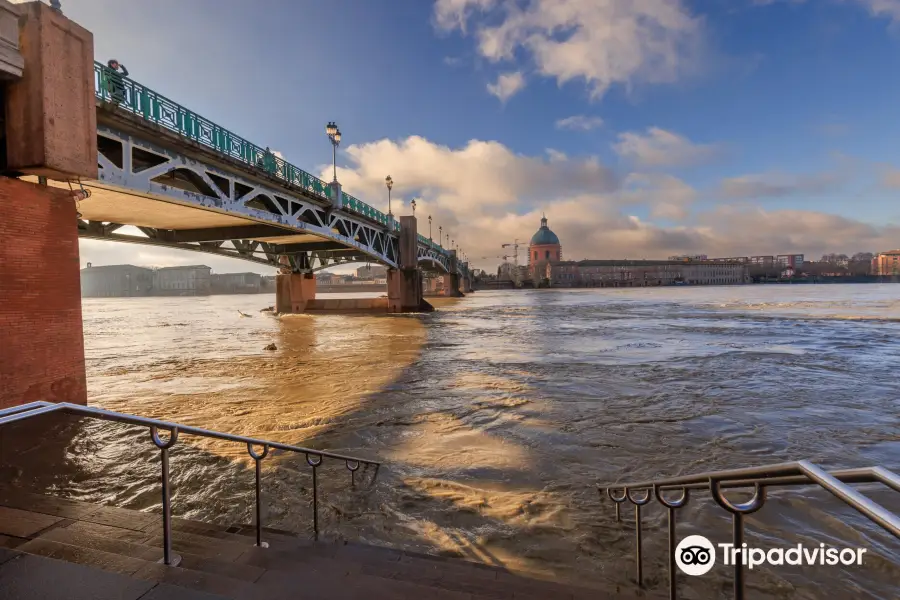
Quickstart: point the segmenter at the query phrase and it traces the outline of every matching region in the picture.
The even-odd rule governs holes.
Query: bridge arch
[[[126,213],[156,213],[153,218],[141,224],[142,228],[172,231],[175,239],[183,227],[175,213],[192,208],[197,210],[190,217],[201,224],[190,228],[195,237],[203,228],[204,219],[221,235],[226,235],[230,225],[234,227],[236,240],[265,244],[263,250],[271,266],[276,266],[278,254],[307,253],[311,263],[318,263],[317,269],[344,262],[371,261],[395,269],[399,263],[398,238],[383,225],[315,201],[286,189],[276,190],[260,181],[160,146],[124,130],[101,124],[98,128],[98,138],[105,140],[101,145],[107,149],[113,142],[122,149],[122,160],[111,160],[110,151],[98,152],[99,181],[85,183],[100,192],[82,202],[80,211],[88,221],[138,223],[139,218],[128,219]],[[136,154],[160,157],[156,164],[137,171],[131,167]],[[168,185],[166,174],[180,173],[180,179],[192,180],[196,185]],[[243,234],[254,225],[260,226],[254,237]],[[111,203],[115,202],[117,215],[108,215]],[[152,239],[134,242],[154,244]],[[203,251],[216,253],[216,249],[207,247]],[[202,217],[212,212],[219,216]]]

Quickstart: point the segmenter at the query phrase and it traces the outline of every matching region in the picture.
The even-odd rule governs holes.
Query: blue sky
[[[899,79],[895,76],[900,39],[900,0],[336,0],[322,1],[274,0],[63,0],[64,13],[94,32],[97,58],[122,60],[135,79],[315,173],[330,169],[330,147],[323,130],[326,121],[337,120],[345,138],[338,156],[339,178],[348,192],[385,209],[384,175],[392,174],[399,202],[419,197],[419,215],[433,214],[486,269],[496,266],[499,242],[530,238],[544,210],[570,258],[655,257],[684,252],[726,255],[876,251],[900,246],[900,169]],[[83,261],[112,262],[131,252],[130,262],[169,264],[196,261],[185,253],[83,242]],[[215,270],[242,270],[251,265],[222,260]]]

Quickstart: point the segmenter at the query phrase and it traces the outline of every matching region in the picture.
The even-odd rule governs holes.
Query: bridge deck
[[[179,567],[167,567],[157,562],[161,554],[159,515],[21,492],[14,489],[1,489],[0,500],[0,599],[120,600],[331,599],[387,600],[400,598],[450,600],[517,599],[597,599],[612,597],[602,592],[521,577],[498,567],[352,543],[313,543],[284,532],[267,530],[264,535],[270,548],[254,547],[254,528],[243,526],[227,527],[173,518],[173,549],[183,557]]]
[[[161,245],[232,256],[279,267],[286,258],[295,272],[308,272],[347,262],[377,262],[392,268],[399,267],[399,221],[339,189],[338,182],[328,183],[133,80],[115,74],[98,62],[94,68],[97,108],[99,181],[83,182],[95,195],[82,203],[79,210],[86,221],[79,226],[80,236]],[[432,240],[418,234],[415,261],[406,261],[427,270],[467,272],[467,265]],[[111,233],[123,225],[140,226],[146,238]],[[227,232],[214,237],[178,236],[179,231],[197,232],[215,229]],[[199,242],[220,242],[199,247]]]

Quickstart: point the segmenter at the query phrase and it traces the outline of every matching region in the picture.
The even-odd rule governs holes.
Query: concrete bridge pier
[[[28,183],[12,177],[0,177],[0,239],[0,261],[0,409],[39,400],[86,404],[86,394],[76,201],[83,198],[76,183],[74,190]],[[31,2],[14,8],[0,0],[0,91],[5,109],[5,163],[0,164],[1,171],[26,173],[58,181],[97,178],[96,125],[93,86],[93,35],[43,3]]]
[[[469,294],[473,292],[472,279],[470,275],[466,275],[466,276],[462,278],[462,290],[464,294]]]
[[[283,314],[301,313],[306,312],[308,304],[315,299],[316,291],[316,280],[313,273],[292,273],[281,273],[276,276],[276,313]]]
[[[460,282],[460,277],[455,273],[443,274],[444,282],[444,295],[448,297],[464,297],[464,293],[461,291]]]
[[[417,219],[413,216],[401,216],[399,220],[401,227],[399,239],[400,269],[389,269],[387,273],[388,297],[388,312],[392,313],[411,312],[430,312],[434,310],[431,304],[424,300],[422,271],[418,268],[417,247]]]
[[[444,279],[444,295],[450,297],[464,297],[461,286],[461,279],[457,270],[457,255],[455,250],[449,250],[450,258],[450,272],[443,275]]]

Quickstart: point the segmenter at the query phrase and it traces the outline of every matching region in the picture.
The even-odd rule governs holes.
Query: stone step
[[[143,596],[154,587],[154,583],[59,560],[55,560],[34,555],[20,554],[0,565],[0,600],[63,600],[136,600]]]
[[[341,577],[319,571],[300,568],[291,572],[278,570],[268,571],[253,585],[253,589],[248,591],[242,590],[233,596],[237,600],[249,600],[259,598],[270,600],[296,600],[300,599],[319,600],[323,599],[358,600],[482,600],[482,596],[444,590],[408,582],[351,573]]]
[[[247,549],[236,561],[271,571],[292,572],[299,568],[308,569],[325,576],[386,579],[428,587],[433,589],[472,595],[478,598],[545,598],[578,599],[597,598],[597,590],[564,585],[549,581],[528,579],[495,567],[444,558],[420,555],[411,556],[401,551],[357,544],[313,544],[308,546],[288,551],[281,551],[254,547]]]
[[[506,598],[523,597],[594,598],[597,592],[593,590],[526,578],[511,573],[501,568],[484,564],[356,543],[341,543],[315,542],[283,536],[269,548],[256,548],[253,544],[255,537],[235,533],[224,538],[217,532],[211,540],[203,533],[188,533],[175,531],[173,535],[173,548],[183,554],[193,552],[200,556],[207,556],[271,570],[291,571],[301,563],[321,574],[340,575],[354,574],[393,579],[430,586],[435,588],[476,594],[480,597]],[[142,543],[162,548],[161,535],[147,539]]]
[[[82,546],[75,546],[45,539],[37,538],[18,547],[16,551],[21,553],[55,559],[94,568],[103,571],[128,576],[136,580],[166,583],[198,591],[230,597],[235,593],[253,585],[253,583],[214,573],[193,570],[188,568],[167,566],[157,562],[103,551]]]
[[[153,562],[160,560],[163,554],[161,547],[154,547],[120,540],[106,536],[101,533],[81,530],[74,531],[67,528],[56,528],[37,538],[92,549]],[[180,567],[187,569],[216,574],[251,582],[256,581],[265,571],[261,568],[246,564],[222,561],[189,553],[180,552],[181,560]]]
[[[400,598],[451,600],[560,599],[574,600],[608,598],[603,592],[522,577],[495,566],[356,543],[316,542],[276,530],[266,531],[264,538],[272,547],[255,547],[255,527],[243,525],[229,527],[173,518],[173,551],[183,558],[178,568],[160,564],[163,542],[159,515],[126,509],[93,506],[74,501],[8,491],[0,494],[0,504],[7,500],[11,506],[0,506],[0,567],[22,559],[61,560],[108,575],[122,576],[159,585],[151,588],[125,587],[129,590],[145,589],[146,597],[192,600],[219,598],[274,600],[292,598],[386,600]],[[68,598],[63,585],[46,598]],[[0,583],[0,600],[5,600],[4,586]]]
[[[161,514],[116,507],[105,506],[69,499],[32,493],[8,487],[0,487],[0,507],[12,508],[45,515],[95,523],[139,531],[145,531],[155,528],[161,529],[162,518]],[[248,525],[231,526],[173,517],[172,529],[215,537],[223,537],[242,541],[249,536],[255,538],[255,526]],[[280,541],[289,540],[295,537],[291,532],[263,527],[264,534]]]

